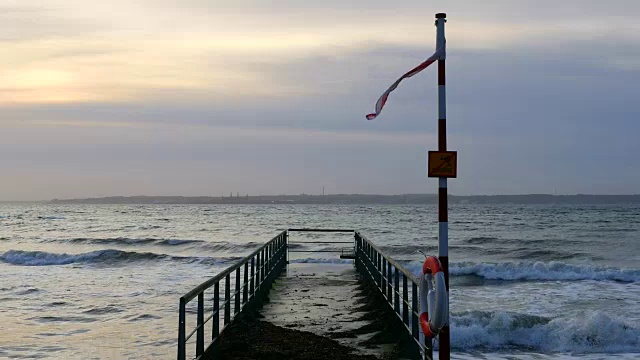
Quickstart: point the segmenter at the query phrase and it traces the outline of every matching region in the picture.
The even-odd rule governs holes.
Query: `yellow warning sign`
[[[428,156],[428,177],[434,177],[457,178],[457,152],[453,151],[447,151],[443,152],[435,151],[429,151]]]

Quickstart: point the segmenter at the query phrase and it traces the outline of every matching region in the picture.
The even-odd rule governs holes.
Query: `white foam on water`
[[[189,263],[200,263],[208,265],[217,265],[224,264],[238,260],[240,257],[187,257],[173,256],[148,252],[136,252],[111,249],[104,249],[80,254],[54,253],[39,251],[10,250],[5,252],[0,255],[0,261],[13,265],[30,266],[45,266],[75,264],[116,264],[120,263],[161,260],[179,261]]]
[[[452,359],[459,360],[608,360],[612,359],[621,360],[636,360],[640,358],[640,354],[628,353],[611,355],[613,354],[580,354],[560,353],[544,354],[524,351],[526,352],[508,352],[504,353],[496,352],[488,352],[478,353],[480,352],[464,353],[454,352],[451,356]],[[434,359],[438,358],[437,351],[434,354]]]
[[[529,262],[510,262],[506,263],[491,264],[485,263],[479,264],[467,263],[455,264],[449,268],[452,275],[475,275],[483,277],[487,279],[508,280],[608,280],[628,282],[636,282],[640,281],[640,269],[624,269],[609,267],[566,264],[561,262],[537,262],[533,263]]]
[[[107,250],[95,251],[87,253],[77,254],[69,254],[63,253],[59,254],[40,251],[32,251],[10,250],[0,255],[0,260],[6,263],[16,265],[35,266],[58,265],[62,265],[74,263],[82,263],[93,262],[102,257],[114,256],[123,252],[115,250]]]
[[[452,347],[458,349],[467,351],[474,350],[526,350],[547,353],[636,353],[640,353],[640,328],[636,325],[627,324],[622,320],[611,316],[601,311],[589,312],[573,318],[548,318],[518,313],[473,311],[453,315],[451,323]]]
[[[564,281],[587,280],[633,282],[640,282],[640,269],[628,269],[599,266],[577,265],[558,262],[515,262],[493,263],[481,263],[464,262],[460,263],[452,263],[449,269],[450,275],[455,276],[472,275],[494,280],[506,280],[510,281],[523,280]],[[421,271],[422,263],[416,262],[410,262],[407,267],[416,275]]]

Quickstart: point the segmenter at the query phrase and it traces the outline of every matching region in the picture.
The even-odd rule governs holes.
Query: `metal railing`
[[[356,256],[355,265],[358,271],[377,287],[382,296],[401,322],[424,359],[433,359],[432,341],[428,340],[421,341],[422,336],[419,326],[419,280],[409,271],[361,234],[356,231],[355,236]]]
[[[292,228],[287,230],[288,232],[313,233],[355,233],[355,230],[351,229],[324,229],[302,228]],[[355,245],[353,240],[351,241],[317,241],[311,240],[301,241],[297,241],[290,239],[288,244],[292,245],[317,244],[347,244],[351,245],[352,250]],[[290,247],[287,252],[294,253],[339,253],[343,254],[345,251],[341,248],[329,248],[318,250],[292,249]]]
[[[201,358],[205,354],[205,350],[216,346],[221,334],[224,330],[237,315],[250,305],[254,304],[259,297],[267,294],[271,288],[272,283],[285,267],[287,262],[287,231],[284,231],[237,263],[196,287],[180,298],[179,310],[178,352],[177,360],[185,360],[187,355],[187,343],[192,336],[196,334],[195,359]],[[186,325],[187,304],[197,297],[196,326],[188,335],[186,332]],[[205,320],[205,292],[213,287],[213,298],[210,304],[211,313]],[[212,320],[211,342],[205,347],[205,325]],[[224,285],[224,297],[222,303],[220,296],[220,285],[223,281]],[[232,276],[235,272],[235,278],[234,285],[235,291],[231,292]],[[220,315],[222,311],[223,317],[223,326],[220,328]]]
[[[342,229],[298,229],[292,228],[284,231],[243,259],[195,288],[180,298],[178,345],[178,360],[185,360],[187,355],[187,343],[192,336],[196,334],[195,358],[199,360],[209,349],[215,350],[222,333],[236,316],[251,305],[253,305],[269,292],[272,284],[288,263],[288,252],[333,252],[333,250],[289,250],[289,232],[354,233],[354,241],[293,241],[299,244],[350,244],[354,246],[355,258],[355,267],[364,278],[375,286],[403,326],[416,349],[423,359],[433,359],[432,341],[423,338],[419,326],[419,279],[369,240],[357,231]],[[211,313],[205,320],[205,291],[213,287]],[[188,335],[186,331],[186,314],[196,312],[196,326]],[[211,342],[205,347],[205,325],[212,320]],[[197,296],[197,311],[188,311],[187,306]],[[220,284],[224,283],[224,299],[220,297]],[[221,328],[220,317],[223,313],[223,323]],[[230,291],[233,282],[235,291]],[[235,282],[231,277],[235,273]]]

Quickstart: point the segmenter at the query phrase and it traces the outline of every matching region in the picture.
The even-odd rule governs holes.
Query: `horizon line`
[[[415,193],[393,194],[348,193],[324,194],[309,194],[303,193],[301,194],[253,195],[246,194],[237,196],[219,195],[118,195],[98,196],[63,198],[56,198],[45,200],[0,200],[0,203],[43,203],[55,201],[68,201],[94,199],[121,198],[220,198],[245,198],[274,197],[319,197],[342,196],[371,196],[386,197],[409,196],[436,196],[439,194],[433,193]],[[492,197],[499,196],[503,197],[510,196],[541,196],[560,197],[583,196],[617,197],[628,196],[640,196],[640,194],[586,194],[582,193],[570,194],[527,193],[519,194],[481,194],[465,195],[449,194],[448,197]]]

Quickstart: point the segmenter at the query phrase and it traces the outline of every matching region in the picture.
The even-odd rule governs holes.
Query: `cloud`
[[[424,151],[435,148],[436,114],[436,75],[432,68],[404,83],[393,93],[383,115],[371,123],[364,120],[379,95],[393,80],[433,52],[433,14],[443,6],[412,0],[399,4],[379,1],[323,2],[238,0],[231,2],[194,0],[114,1],[102,4],[71,0],[50,0],[44,8],[39,1],[24,1],[0,8],[0,125],[0,166],[12,175],[0,181],[0,198],[37,198],[145,192],[188,194],[227,192],[235,183],[253,193],[303,192],[326,185],[330,191],[397,193],[434,191],[424,177]],[[640,30],[635,20],[640,12],[640,3],[633,1],[506,1],[448,2],[448,106],[450,147],[460,151],[461,178],[451,184],[456,193],[547,192],[554,186],[560,192],[639,192],[637,121],[640,110],[636,85],[640,79]],[[489,163],[510,170],[498,179]]]
[[[429,53],[424,49],[434,30],[431,21],[424,21],[432,6],[409,1],[403,10],[384,2],[358,2],[347,5],[332,2],[315,5],[296,1],[273,2],[251,1],[213,3],[196,0],[182,2],[170,1],[138,2],[118,1],[105,5],[56,0],[43,9],[38,3],[24,2],[20,7],[6,8],[2,13],[7,19],[6,28],[21,36],[8,39],[0,51],[0,82],[4,83],[3,103],[32,103],[145,102],[162,99],[163,93],[202,94],[202,98],[257,98],[315,96],[319,92],[350,93],[360,79],[372,79],[370,74],[386,74],[392,65],[368,56],[377,49],[416,48],[413,63]],[[524,2],[517,5],[502,1],[476,7],[454,2],[451,6],[452,22],[448,32],[452,55],[457,51],[525,51],[530,48],[543,51],[574,42],[589,42],[620,33],[629,34],[626,43],[638,45],[638,25],[617,20],[618,29],[612,29],[610,16],[589,12],[558,21],[584,2],[569,2],[554,6],[554,12],[547,11],[545,2]],[[616,55],[610,61],[613,67],[636,69],[635,56]],[[369,78],[352,79],[348,76],[356,65],[352,59],[357,55],[362,56],[358,65],[369,72]],[[487,21],[483,14],[510,13],[498,21]],[[329,69],[338,71],[337,75],[314,64],[326,65],[330,61]],[[626,14],[638,6],[625,2]],[[312,78],[317,74],[324,74],[324,79]],[[595,1],[589,7],[601,7]],[[537,13],[545,13],[544,17],[536,18]]]

